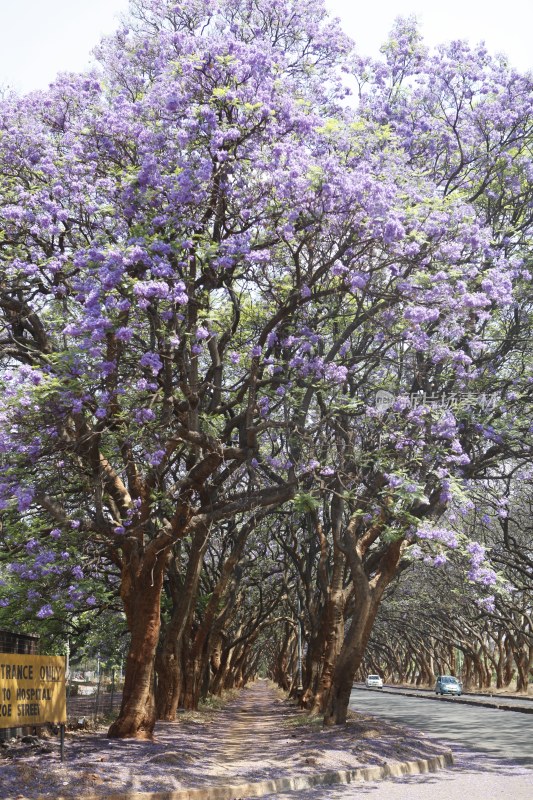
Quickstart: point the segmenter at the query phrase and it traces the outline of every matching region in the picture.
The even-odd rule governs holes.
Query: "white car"
[[[382,678],[378,675],[372,674],[373,675],[368,675],[365,682],[367,687],[379,688],[383,688],[383,682]]]

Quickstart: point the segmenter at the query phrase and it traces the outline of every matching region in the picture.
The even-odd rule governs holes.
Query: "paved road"
[[[462,704],[451,698],[445,702],[435,702],[423,697],[405,697],[399,694],[392,694],[369,690],[353,690],[351,708],[386,718],[417,729],[431,736],[436,736],[452,745],[458,744],[497,757],[505,757],[525,766],[533,767],[533,715],[514,713],[488,708]]]
[[[264,800],[533,800],[533,771],[526,768],[510,764],[504,760],[491,758],[462,749],[454,748],[455,767],[426,775],[412,776],[378,782],[367,782],[349,786],[333,786],[298,792],[286,792],[262,798]]]
[[[370,800],[490,800],[533,800],[533,716],[450,702],[436,703],[424,698],[409,697],[356,689],[353,693],[351,705],[356,710],[389,719],[424,732],[429,736],[448,743],[453,751],[455,764],[452,768],[432,774],[413,776],[379,782],[370,782],[349,786],[334,786],[294,793],[289,792],[272,795],[262,800],[361,800],[366,797]]]
[[[513,707],[522,707],[527,709],[533,711],[533,696],[511,697],[500,694],[490,695],[486,694],[467,693],[462,695],[462,702],[476,702],[481,704],[488,703],[495,703],[502,705]],[[386,685],[383,690],[383,693],[415,695],[422,697],[436,697],[434,690],[424,689],[395,687]],[[365,689],[365,684],[356,684],[357,689]],[[377,688],[375,691],[381,692]],[[442,698],[446,700],[449,698]]]

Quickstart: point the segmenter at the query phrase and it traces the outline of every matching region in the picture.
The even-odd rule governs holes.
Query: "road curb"
[[[84,800],[242,800],[253,797],[260,797],[282,791],[297,791],[321,786],[349,784],[358,782],[384,780],[409,775],[425,774],[453,765],[453,756],[450,750],[439,755],[425,759],[410,761],[389,763],[379,766],[362,767],[349,770],[329,771],[305,776],[285,777],[257,782],[199,788],[193,788],[170,791],[140,792],[124,792],[101,795],[83,795]],[[54,800],[72,800],[72,796],[57,795]],[[36,800],[44,800],[44,796],[39,796]]]
[[[478,701],[469,699],[463,695],[459,697],[432,696],[431,694],[419,694],[407,691],[402,691],[401,696],[418,698],[441,702],[454,702],[479,707],[483,707],[506,711],[528,714],[533,714],[533,707],[518,706],[514,706],[497,703],[493,700],[485,701],[486,700]],[[371,689],[367,687],[354,685],[352,689],[368,691],[375,691],[381,693],[387,693],[393,695],[398,695],[398,691],[389,690],[385,687],[381,689]]]

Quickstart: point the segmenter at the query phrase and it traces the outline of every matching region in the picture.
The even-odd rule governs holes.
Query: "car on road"
[[[462,692],[462,685],[458,679],[454,676],[448,675],[441,675],[437,677],[435,688],[435,693],[443,695],[454,695],[461,696]]]
[[[367,687],[378,688],[383,688],[383,681],[380,676],[375,674],[371,674],[366,677],[365,683]]]

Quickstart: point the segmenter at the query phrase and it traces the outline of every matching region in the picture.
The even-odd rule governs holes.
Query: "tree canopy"
[[[360,664],[384,592],[418,542],[463,553],[472,582],[492,581],[491,568],[473,530],[452,525],[451,513],[467,515],[476,504],[476,485],[519,464],[530,481],[532,372],[530,341],[532,187],[532,81],[483,49],[456,42],[429,53],[414,23],[398,20],[379,62],[361,58],[318,0],[133,0],[128,21],[96,49],[100,67],[87,75],[60,75],[48,90],[0,102],[0,384],[0,504],[9,576],[40,618],[85,610],[96,602],[93,586],[122,600],[131,635],[123,707],[111,735],[151,735],[155,718],[153,670],[170,689],[164,714],[174,714],[183,683],[166,673],[193,654],[204,673],[226,623],[219,606],[236,585],[248,539],[265,558],[264,538],[287,519],[314,542],[307,600],[318,591],[313,695],[329,721],[343,722],[354,675]],[[208,569],[215,601],[198,603]],[[163,607],[164,636],[160,639],[162,587],[173,602]],[[304,565],[307,553],[294,553],[291,562]]]

